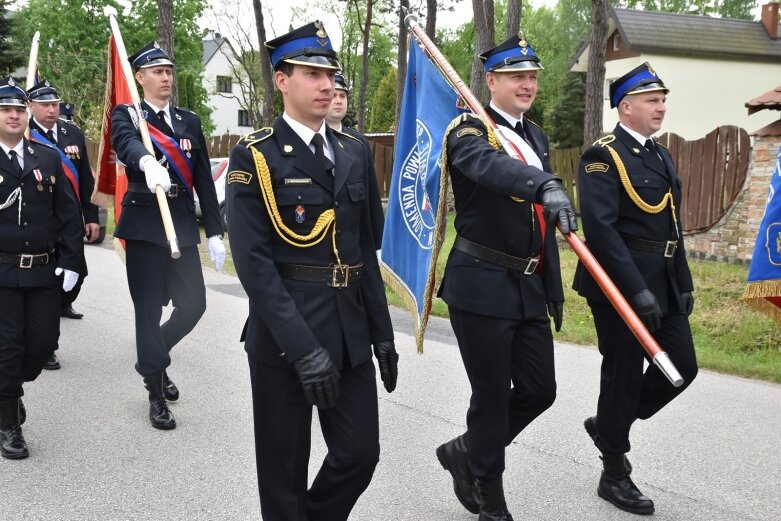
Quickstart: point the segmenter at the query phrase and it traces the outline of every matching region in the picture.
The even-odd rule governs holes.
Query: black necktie
[[[538,153],[533,141],[530,137],[526,131],[525,126],[519,120],[515,126],[515,130],[521,137],[532,149],[536,154]]]
[[[317,133],[312,137],[311,143],[315,148],[315,155],[321,163],[327,172],[328,171],[330,173],[334,166],[331,160],[325,155],[324,150],[324,139],[321,134]]]
[[[21,179],[22,173],[22,168],[19,162],[17,154],[15,150],[10,150],[8,154],[9,159],[11,163],[11,167],[13,172],[15,172]]]
[[[163,127],[162,131],[166,134],[171,137],[173,137],[173,132],[171,127],[167,122],[165,116],[165,110],[161,110],[157,112],[158,119],[163,123]]]
[[[656,148],[654,141],[650,139],[646,139],[644,146],[649,152],[656,154],[658,154]]]
[[[52,129],[48,129],[45,133],[48,140],[56,144],[57,142],[54,136],[53,130]]]

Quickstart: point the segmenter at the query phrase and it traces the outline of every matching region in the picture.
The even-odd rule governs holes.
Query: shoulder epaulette
[[[544,131],[541,126],[534,121],[526,117],[524,117],[524,121],[527,122],[528,122],[537,127],[544,132]]]
[[[83,134],[83,130],[79,125],[72,121],[58,118],[58,124],[62,124],[66,126],[71,127],[79,132]]]
[[[270,137],[273,133],[273,127],[265,127],[256,130],[244,136],[240,139],[240,143],[248,148],[256,143],[260,142]]]
[[[605,146],[616,140],[616,136],[613,134],[608,134],[595,141],[592,146]]]
[[[656,145],[661,147],[664,148],[669,151],[668,147],[661,143],[662,142],[656,141],[655,142]]]
[[[187,108],[183,107],[177,107],[174,107],[176,111],[177,110],[195,115],[198,115],[191,110]]]
[[[360,139],[348,133],[341,130],[338,130],[332,129],[336,134],[350,138],[360,143],[361,143]]]

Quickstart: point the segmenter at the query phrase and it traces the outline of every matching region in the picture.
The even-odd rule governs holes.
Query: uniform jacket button
[[[337,200],[334,204],[334,205],[337,209],[339,207],[339,203]]]

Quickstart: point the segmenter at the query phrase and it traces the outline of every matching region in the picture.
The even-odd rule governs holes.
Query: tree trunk
[[[505,40],[508,39],[520,31],[521,15],[522,9],[521,0],[508,0],[508,11],[507,24],[505,30]]]
[[[359,93],[358,128],[359,132],[365,132],[366,124],[366,91],[369,80],[369,59],[368,54],[374,4],[376,0],[367,0],[366,5],[366,12],[363,35],[361,77]]]
[[[471,74],[470,87],[473,94],[483,103],[488,102],[488,92],[484,77],[485,76],[482,61],[476,56],[495,46],[494,45],[493,12],[494,14],[493,0],[472,0],[474,18],[476,55],[473,62]]]
[[[404,18],[409,9],[409,0],[400,0],[398,52],[397,59],[397,78],[396,101],[396,113],[394,121],[394,130],[396,134],[394,140],[398,135],[398,126],[407,72],[408,36],[408,31],[404,22]]]
[[[266,51],[264,44],[267,39],[261,2],[260,0],[253,0],[253,7],[258,37],[260,48],[259,52],[260,58],[260,67],[262,75],[262,81],[264,90],[262,114],[263,120],[263,125],[270,125],[274,117],[274,100],[275,86],[272,73],[272,67],[269,55]]]
[[[608,0],[592,0],[592,31],[589,43],[589,53],[586,83],[584,127],[584,143],[589,144],[595,141],[603,132],[603,118],[605,70],[605,56],[608,26]]]
[[[171,61],[175,63],[173,24],[173,0],[157,0],[158,12],[157,40],[163,50],[165,50],[170,57]],[[176,107],[178,100],[178,84],[176,72],[172,78],[173,82],[172,87],[172,95],[170,100],[170,104]]]
[[[426,34],[430,39],[436,43],[436,20],[437,4],[437,0],[426,0],[426,25],[425,30]]]

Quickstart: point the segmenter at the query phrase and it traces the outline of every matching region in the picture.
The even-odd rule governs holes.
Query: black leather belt
[[[669,258],[673,257],[676,251],[678,242],[677,240],[661,241],[654,241],[636,238],[631,236],[621,235],[621,236],[625,243],[630,249],[657,254],[661,254],[665,257]]]
[[[536,270],[539,263],[539,256],[527,258],[516,257],[491,249],[468,240],[460,236],[457,236],[453,247],[458,250],[488,262],[494,264],[521,272],[525,275],[532,275]]]
[[[323,266],[313,266],[282,263],[275,263],[281,277],[285,279],[308,282],[324,283],[332,287],[339,288],[346,287],[359,281],[362,275],[362,264],[352,266],[348,265],[321,267]]]
[[[36,265],[44,265],[54,258],[53,252],[38,254],[12,254],[0,252],[0,262],[17,265],[20,268],[26,269]]]
[[[187,195],[189,190],[183,185],[175,184],[171,184],[170,188],[165,194],[170,198],[175,198],[181,196]],[[126,189],[130,192],[143,193],[151,193],[147,185],[143,183],[128,183],[128,188]]]

